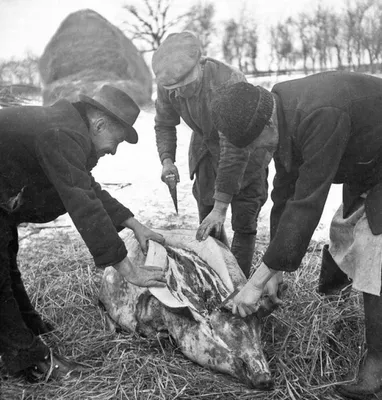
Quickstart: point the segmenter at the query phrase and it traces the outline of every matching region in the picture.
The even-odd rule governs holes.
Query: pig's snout
[[[241,376],[243,382],[244,380],[249,386],[253,388],[259,390],[267,391],[273,389],[273,382],[270,372],[264,371],[266,372],[261,372],[256,368],[251,367],[251,363],[248,364],[244,359],[240,358],[240,361],[236,363],[236,371],[239,373],[236,375]]]
[[[251,379],[251,386],[256,389],[265,391],[272,390],[274,385],[270,373],[260,373],[253,377]]]

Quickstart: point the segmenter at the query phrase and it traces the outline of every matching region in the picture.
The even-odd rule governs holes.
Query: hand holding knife
[[[237,287],[232,293],[227,296],[219,306],[219,309],[221,309],[227,306],[228,302],[234,298],[239,292],[241,288],[239,287]]]
[[[177,193],[177,180],[175,174],[169,174],[165,176],[165,181],[169,189],[175,208],[177,215],[178,213]]]

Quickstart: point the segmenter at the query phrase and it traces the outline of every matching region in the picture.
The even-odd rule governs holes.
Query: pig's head
[[[211,314],[210,319],[211,333],[217,338],[226,344],[231,362],[230,368],[234,371],[233,375],[243,382],[245,382],[250,386],[263,390],[272,388],[273,384],[267,361],[262,350],[261,339],[261,325],[259,319],[254,315],[244,318],[234,315],[230,311],[224,310],[216,310]]]
[[[260,322],[256,316],[250,316],[244,319],[234,315],[228,310],[215,310],[208,316],[200,317],[187,308],[176,313],[172,310],[164,308],[162,315],[169,332],[175,339],[182,352],[191,359],[201,365],[233,376],[250,387],[263,390],[271,389],[273,385],[268,365],[261,346],[260,329]]]

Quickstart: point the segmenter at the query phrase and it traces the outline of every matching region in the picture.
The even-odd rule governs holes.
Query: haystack
[[[151,100],[152,88],[152,75],[142,56],[132,42],[125,36],[123,32],[93,10],[86,9],[70,14],[61,24],[47,45],[39,62],[39,69],[43,86],[43,105],[49,105],[61,98],[65,98],[71,101],[77,101],[79,92],[92,96],[97,88],[101,87],[105,83],[113,85],[125,91],[140,105],[147,103]]]

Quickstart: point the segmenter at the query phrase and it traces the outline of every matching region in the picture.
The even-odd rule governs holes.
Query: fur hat
[[[166,38],[153,55],[152,62],[152,67],[158,84],[168,89],[172,89],[177,87],[184,86],[194,81],[198,76],[198,68],[195,68],[199,62],[202,53],[201,48],[201,42],[192,32],[184,31],[185,32],[171,34]]]
[[[80,94],[79,97],[81,101],[89,104],[117,120],[120,124],[126,128],[126,141],[133,144],[137,143],[138,137],[136,130],[132,126],[135,122],[140,112],[140,109],[133,99],[123,91],[110,85],[103,85],[99,91],[92,98],[84,94]]]
[[[229,141],[237,147],[241,148],[247,146],[260,135],[272,115],[273,109],[273,96],[269,91],[260,86],[254,86],[246,82],[239,82],[231,85],[224,85],[218,88],[214,94],[211,106],[212,110],[212,118],[216,129],[223,133]]]

